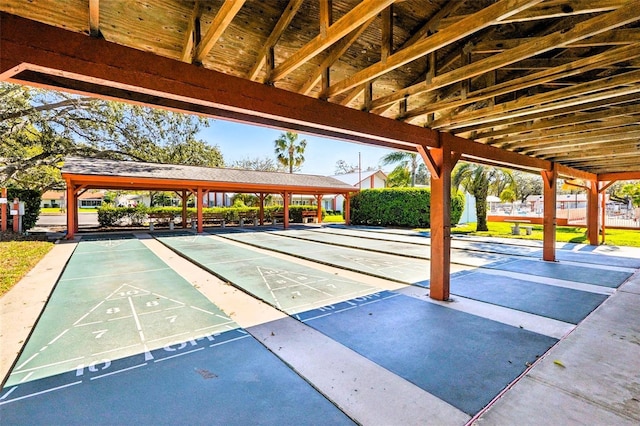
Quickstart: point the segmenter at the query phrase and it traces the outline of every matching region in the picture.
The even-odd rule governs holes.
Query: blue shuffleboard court
[[[607,299],[608,295],[555,286],[519,279],[486,273],[480,270],[452,274],[451,281],[451,293],[468,298],[566,322],[576,324],[582,320],[598,306]]]
[[[353,424],[347,416],[235,323],[229,317],[135,238],[123,236],[80,242],[68,263],[28,341],[0,391],[0,417],[3,425],[46,424],[147,424],[151,423],[220,424],[253,424],[258,419],[267,424]]]
[[[629,278],[632,274],[631,272],[609,269],[602,267],[596,267],[584,265],[568,264],[548,262],[526,259],[511,259],[513,260],[498,263],[486,266],[495,269],[557,279],[596,285],[613,288],[617,288]]]
[[[347,301],[298,314],[298,318],[303,322],[468,414],[473,416],[484,407],[541,355],[556,343],[556,339],[392,292],[381,292],[374,296]]]

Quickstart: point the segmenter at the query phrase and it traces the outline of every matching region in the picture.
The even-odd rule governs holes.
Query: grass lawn
[[[344,219],[342,215],[325,215],[324,220],[323,218],[323,223],[339,223],[344,222]]]
[[[488,222],[489,231],[483,232],[476,232],[476,223],[471,223],[457,226],[452,228],[452,234],[461,234],[507,238],[515,238],[535,240],[543,240],[543,229],[542,225],[523,225],[526,226],[532,226],[532,234],[516,236],[511,234],[511,228],[512,224],[501,222]],[[640,247],[640,230],[606,229],[606,245]],[[588,240],[586,234],[586,228],[576,227],[566,227],[558,226],[556,229],[556,241],[561,242],[581,243],[588,244]]]
[[[0,272],[0,296],[7,292],[13,286],[37,264],[53,247],[53,243],[42,241],[0,241]]]

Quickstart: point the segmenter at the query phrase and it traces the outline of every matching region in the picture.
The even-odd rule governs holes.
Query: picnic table
[[[520,224],[528,223],[532,223],[531,222],[530,220],[525,220],[517,219],[519,220],[512,219],[514,220],[504,220],[504,222],[511,223],[515,224],[512,227],[512,235],[521,235],[520,232]],[[529,227],[525,227],[526,235],[531,235],[532,230],[532,226],[527,226]]]

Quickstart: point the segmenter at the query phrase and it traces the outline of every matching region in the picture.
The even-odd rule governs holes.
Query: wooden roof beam
[[[363,33],[376,18],[372,16],[369,20],[346,36],[333,46],[331,48],[328,55],[323,59],[320,65],[313,74],[312,74],[298,91],[300,93],[308,95],[320,81],[322,77],[322,73],[340,58],[349,48]]]
[[[552,129],[548,129],[543,131],[539,130],[523,134],[519,134],[503,138],[495,139],[491,141],[492,145],[511,150],[518,149],[525,149],[537,145],[542,139],[549,139],[566,135],[588,135],[593,131],[616,128],[636,124],[640,124],[640,115],[636,116],[628,116],[608,118],[605,120],[582,124],[578,123],[570,123],[570,125]],[[605,115],[606,111],[600,114]]]
[[[593,101],[609,99],[640,92],[640,69],[615,76],[560,89],[523,98],[451,117],[437,120],[433,122],[431,127],[435,129],[443,128],[449,130],[465,127],[471,127],[511,118],[521,117],[546,111],[559,109],[575,105],[586,104]]]
[[[190,15],[185,34],[183,42],[183,48],[180,57],[181,62],[191,63],[193,59],[193,53],[195,41],[195,36],[196,20],[200,18],[201,10],[200,5],[200,1],[196,0],[194,7]]]
[[[455,108],[527,88],[532,87],[555,80],[565,78],[617,63],[624,62],[634,58],[640,57],[640,42],[632,45],[611,49],[597,55],[586,58],[577,58],[574,62],[563,65],[513,79],[481,89],[475,91],[468,94],[466,99],[449,100],[434,103],[424,107],[411,110],[405,114],[404,119],[409,119],[435,112],[444,108]]]
[[[194,62],[200,63],[204,60],[220,37],[229,25],[235,16],[245,3],[245,0],[225,0],[225,1],[216,14],[209,28],[198,45],[195,48]]]
[[[633,29],[619,29],[600,34],[571,43],[565,46],[565,48],[604,47],[602,46],[626,45],[640,42],[640,29],[631,28]],[[516,39],[494,40],[484,40],[477,43],[473,48],[473,54],[491,54],[500,53],[518,46],[524,43],[532,41],[532,38],[520,38]]]
[[[629,0],[573,0],[569,2],[562,0],[547,1],[542,4],[537,5],[527,10],[514,15],[504,20],[504,23],[526,22],[538,20],[542,20],[580,15],[606,12],[614,10],[623,6]],[[446,18],[441,21],[441,25],[446,26],[455,24],[469,15],[461,15]]]
[[[389,5],[396,0],[363,0],[363,1],[329,27],[326,31],[326,37],[320,34],[280,64],[273,69],[267,81],[274,82],[284,78],[303,64],[334,44],[355,29],[367,22],[370,18],[374,17]]]
[[[542,0],[500,0],[500,1],[462,20],[456,25],[448,27],[415,43],[409,47],[398,51],[383,62],[379,62],[364,69],[330,87],[328,92],[324,94],[327,98],[333,97],[380,76],[386,73],[450,44],[460,40],[487,27],[497,24],[507,17],[519,12],[540,2]]]
[[[517,141],[521,138],[528,139],[528,135],[536,136],[536,131],[543,135],[550,131],[550,129],[556,129],[568,126],[575,126],[592,122],[614,120],[618,117],[631,116],[640,113],[640,106],[635,105],[620,107],[610,107],[603,111],[573,114],[564,116],[553,116],[549,119],[541,119],[533,123],[528,123],[510,126],[504,129],[497,129],[485,132],[478,133],[475,140],[481,142],[492,140],[492,144],[497,144],[502,147],[501,143],[503,140],[507,143]],[[502,138],[504,137],[512,137],[512,140]]]
[[[274,47],[297,13],[304,0],[290,0],[288,4],[259,52],[255,63],[249,72],[247,78],[256,82],[256,80],[260,71],[266,62],[267,55],[270,49]]]
[[[519,117],[507,118],[497,121],[481,125],[477,124],[470,128],[460,129],[461,131],[455,133],[459,136],[465,137],[465,135],[471,132],[480,132],[484,130],[490,133],[492,128],[503,126],[509,126],[520,123],[529,123],[534,120],[543,120],[558,117],[567,114],[579,113],[583,111],[588,111],[593,109],[606,107],[606,108],[631,102],[636,102],[638,97],[637,93],[630,94],[612,98],[599,99],[589,102],[581,104],[577,104],[558,109],[554,109],[536,112],[524,117]],[[579,117],[575,119],[577,123],[582,122]],[[476,133],[485,136],[485,132],[481,133]]]
[[[89,0],[89,35],[92,37],[97,38],[101,36],[100,29],[100,19],[99,0]]]
[[[603,146],[612,146],[609,144],[628,141],[630,140],[636,142],[640,141],[640,126],[627,126],[614,130],[608,129],[586,133],[575,134],[570,136],[545,139],[536,144],[521,148],[517,148],[517,152],[538,157],[546,155],[549,152],[560,152],[564,153],[575,152],[579,152]]]
[[[435,77],[429,82],[423,82],[398,91],[390,95],[374,100],[373,107],[380,107],[397,101],[407,96],[429,92],[499,68],[564,46],[570,43],[640,20],[640,14],[636,12],[637,6],[632,2],[615,11],[600,15],[578,24],[568,31],[562,30],[520,45],[514,48],[453,70]]]
[[[616,173],[603,173],[597,175],[597,180],[600,181],[628,180],[640,180],[640,172],[620,172]]]

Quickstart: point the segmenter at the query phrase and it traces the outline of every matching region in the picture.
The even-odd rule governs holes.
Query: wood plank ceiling
[[[226,0],[194,1],[172,0],[4,0],[0,6],[2,11],[149,52],[342,105],[468,138],[474,141],[550,161],[594,174],[640,172],[640,0]]]

